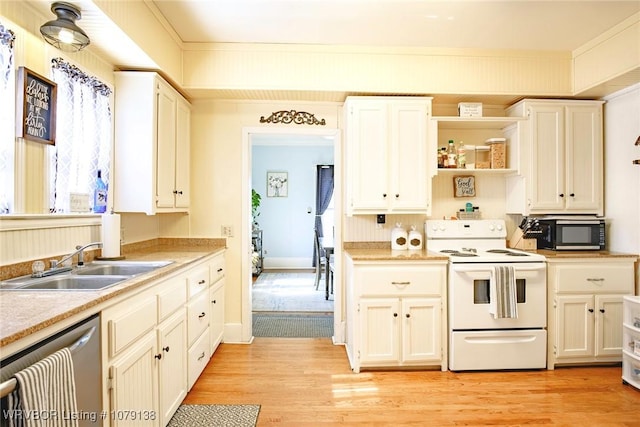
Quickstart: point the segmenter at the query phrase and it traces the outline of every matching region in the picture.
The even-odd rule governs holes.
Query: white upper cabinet
[[[346,127],[347,214],[418,213],[429,214],[431,206],[431,178],[436,171],[429,171],[430,155],[428,133],[428,123],[431,112],[431,98],[421,97],[348,97],[345,103]]]
[[[115,174],[114,209],[118,212],[143,212],[150,215],[163,212],[186,212],[189,207],[189,157],[190,135],[190,105],[182,96],[157,74],[152,72],[116,72],[115,115]]]
[[[530,100],[523,100],[509,109],[510,114],[524,115],[528,118],[521,134],[521,143],[520,160],[522,168],[520,176],[509,178],[507,182],[507,212],[525,214],[603,214],[603,162],[602,101]]]

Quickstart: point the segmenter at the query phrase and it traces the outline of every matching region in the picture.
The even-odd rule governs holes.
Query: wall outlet
[[[229,237],[233,237],[233,229],[231,225],[223,225],[221,228],[221,230],[222,236]]]

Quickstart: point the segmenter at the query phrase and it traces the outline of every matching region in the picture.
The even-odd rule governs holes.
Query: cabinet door
[[[158,328],[158,338],[159,352],[162,356],[159,365],[159,389],[161,426],[167,424],[187,394],[187,369],[186,316],[185,309],[183,308],[161,324]]]
[[[528,202],[531,210],[542,212],[563,210],[565,205],[565,152],[564,105],[538,105],[532,104],[528,110],[530,123],[531,181],[529,188],[529,198]]]
[[[400,359],[399,353],[400,349],[399,340],[400,316],[400,303],[398,299],[373,298],[370,299],[364,298],[360,300],[359,309],[359,313],[361,329],[361,343],[360,360],[362,363],[397,364]]]
[[[441,298],[407,298],[402,300],[402,362],[410,362],[437,361],[441,359]]]
[[[427,166],[428,162],[427,149],[427,126],[428,106],[426,102],[405,102],[399,101],[391,103],[390,108],[390,163],[390,192],[388,196],[391,209],[395,211],[419,211],[424,212],[428,207],[429,203],[428,199],[430,179],[427,179]]]
[[[191,113],[189,104],[181,98],[177,100],[176,121],[175,178],[175,208],[188,208],[190,204],[190,181],[189,177],[190,169],[190,119]]]
[[[224,325],[225,285],[225,279],[221,278],[211,289],[210,294],[210,299],[211,307],[210,311],[211,315],[210,322],[210,336],[211,354],[213,354],[219,344],[222,342],[224,330]]]
[[[593,356],[594,352],[594,320],[595,313],[592,295],[573,295],[569,296],[564,295],[557,296],[556,307],[556,326],[557,330],[556,339],[556,358],[569,357],[582,357]]]
[[[358,100],[349,103],[347,107],[348,121],[347,162],[349,193],[347,208],[351,213],[355,211],[365,211],[378,212],[387,210],[390,190],[388,184],[388,126],[388,109],[386,101],[378,100]]]
[[[143,420],[145,425],[154,426],[160,426],[158,396],[158,374],[157,365],[159,361],[156,357],[157,353],[156,336],[153,331],[141,339],[111,365],[110,374],[112,385],[110,400],[112,417],[111,426],[133,426],[140,425]],[[133,414],[142,416],[147,419],[133,418]]]
[[[158,87],[158,133],[156,137],[158,141],[157,154],[156,179],[156,189],[157,199],[156,203],[159,208],[173,208],[175,198],[173,192],[175,188],[176,154],[176,97],[172,89],[163,82],[159,82]]]
[[[602,202],[602,197],[603,151],[601,105],[566,106],[566,181],[565,198],[567,211],[590,213],[599,213]]]
[[[622,337],[623,329],[621,326],[623,323],[623,295],[595,295],[596,321],[595,329],[596,331],[595,353],[596,357],[601,356],[622,356]]]

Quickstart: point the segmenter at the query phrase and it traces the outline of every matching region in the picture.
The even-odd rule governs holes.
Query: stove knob
[[[437,231],[438,227],[437,224],[432,224],[431,227],[432,231],[435,231],[433,232]]]
[[[495,228],[493,224],[489,224],[489,229],[490,231],[494,231],[494,227]]]
[[[497,226],[496,226],[498,231],[502,231],[503,228],[501,224],[497,224]]]
[[[445,227],[444,224],[441,224],[439,228],[441,231],[445,231]]]

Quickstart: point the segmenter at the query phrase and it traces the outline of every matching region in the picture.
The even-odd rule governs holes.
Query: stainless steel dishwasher
[[[66,347],[70,348],[73,362],[76,390],[78,413],[71,416],[77,417],[80,426],[103,426],[102,413],[100,347],[100,317],[96,314],[0,362],[0,404],[2,412],[0,418],[0,426],[4,427],[9,425],[7,402],[6,396],[15,388],[16,381],[12,378],[15,373],[45,358],[51,354]]]

